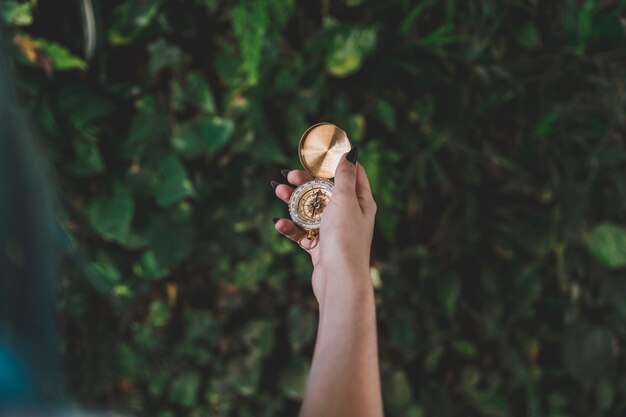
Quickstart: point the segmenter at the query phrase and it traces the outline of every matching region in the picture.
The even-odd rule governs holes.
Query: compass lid
[[[318,178],[330,179],[334,177],[337,166],[342,156],[352,148],[346,132],[334,124],[328,123],[318,123],[308,128],[301,137],[298,150],[299,158],[303,166],[309,173]]]

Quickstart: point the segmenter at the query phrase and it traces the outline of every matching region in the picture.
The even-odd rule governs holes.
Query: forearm
[[[324,289],[319,298],[320,306],[320,318],[317,341],[305,398],[300,417],[332,417],[336,416],[381,417],[383,413],[378,362],[375,307],[373,290],[366,267],[359,272],[347,270],[336,270],[329,276],[327,271],[315,271],[324,275]]]

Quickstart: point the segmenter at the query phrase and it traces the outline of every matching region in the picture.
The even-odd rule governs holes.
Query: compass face
[[[332,194],[333,184],[331,181],[320,179],[315,179],[302,184],[295,189],[291,197],[289,204],[289,211],[292,219],[296,224],[305,229],[319,229],[323,212],[330,200]]]

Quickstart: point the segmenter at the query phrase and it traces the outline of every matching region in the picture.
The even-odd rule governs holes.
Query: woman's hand
[[[313,288],[316,298],[320,301],[326,287],[325,277],[331,271],[347,276],[369,277],[369,266],[370,252],[376,207],[365,170],[360,164],[356,163],[357,149],[356,148],[341,158],[336,171],[333,192],[330,202],[323,212],[318,245],[306,251],[310,254],[315,269],[313,276]],[[310,247],[311,242],[306,239],[306,232],[289,219],[281,218],[275,222],[276,229],[282,234],[297,243],[302,242],[303,247]],[[288,182],[295,187],[313,178],[306,171],[292,170],[287,173]],[[275,194],[287,204],[294,189],[285,183],[275,186]]]
[[[308,250],[311,256],[314,268],[312,283],[315,295],[320,305],[320,317],[316,345],[300,417],[383,417],[383,409],[379,373],[374,295],[369,272],[370,249],[376,208],[366,174],[362,166],[356,163],[356,148],[342,157],[336,171],[332,197],[322,216],[318,245]],[[277,230],[295,242],[300,242],[307,234],[288,219],[280,219],[275,222]],[[287,176],[290,184],[299,185],[311,178],[303,171],[290,171]],[[293,191],[289,185],[277,185],[275,194],[287,203]]]

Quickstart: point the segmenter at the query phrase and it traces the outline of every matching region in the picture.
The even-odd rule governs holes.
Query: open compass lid
[[[352,148],[346,132],[334,124],[328,123],[318,123],[307,129],[301,137],[298,149],[299,159],[306,171],[318,178],[329,179],[334,177],[336,169],[342,156]]]

